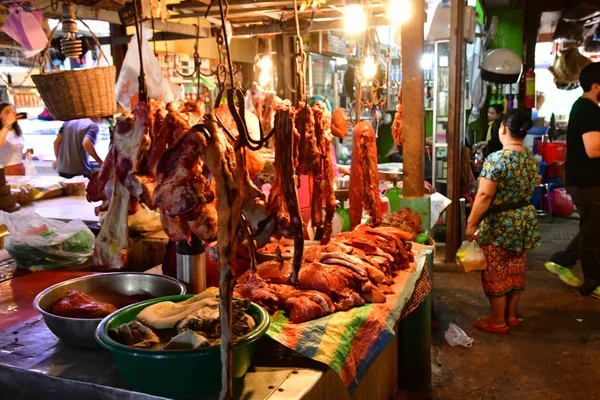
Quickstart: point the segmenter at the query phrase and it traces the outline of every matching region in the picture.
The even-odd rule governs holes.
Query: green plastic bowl
[[[135,304],[119,310],[104,318],[96,330],[96,340],[104,347],[112,352],[118,370],[125,381],[133,390],[154,395],[172,398],[183,399],[218,393],[221,389],[221,373],[220,346],[216,345],[196,350],[176,350],[170,351],[139,349],[121,344],[109,337],[108,332],[124,323],[130,322],[146,307],[164,301],[181,302],[194,295],[178,295],[153,299]],[[235,342],[233,346],[233,375],[235,379],[243,378],[250,366],[256,349],[256,341],[267,332],[270,322],[269,314],[263,308],[251,302],[248,314],[253,317],[256,323],[255,329]]]

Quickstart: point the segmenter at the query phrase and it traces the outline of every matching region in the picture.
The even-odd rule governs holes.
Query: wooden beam
[[[113,64],[116,68],[117,73],[117,77],[121,69],[123,63],[127,48],[123,46],[118,43],[105,43],[107,44],[111,44],[111,52],[113,60]],[[114,37],[122,36],[126,34],[126,27],[122,25],[110,24],[110,32],[111,38]],[[106,44],[101,42],[103,38],[99,38],[101,44]]]
[[[453,202],[447,210],[446,249],[445,262],[454,262],[456,252],[459,246],[460,238],[460,220],[459,215],[461,152],[463,141],[461,136],[462,126],[463,76],[463,61],[465,48],[464,37],[464,18],[465,4],[464,0],[451,1],[450,38],[449,93],[448,126],[447,132],[448,150],[448,166],[447,197]]]
[[[424,39],[425,5],[424,0],[410,0],[410,7],[414,12],[414,16],[403,24],[401,28],[402,72],[403,138],[402,142],[404,171],[403,182],[403,198],[422,198],[424,194],[424,147],[425,143],[424,136],[424,106],[423,73],[421,62],[424,50]]]
[[[229,0],[228,4],[230,8],[236,6],[259,7],[278,5],[288,5],[293,4],[290,0],[262,0],[258,1],[244,0]],[[206,4],[203,4],[199,2],[184,2],[177,4],[171,4],[166,7],[170,10],[176,10],[191,9],[206,8]],[[337,3],[342,3],[338,1]]]
[[[114,24],[121,25],[121,23],[117,11],[111,11],[79,5],[75,5],[76,13],[77,17],[81,19],[99,20],[108,22]],[[52,0],[32,0],[31,3],[38,9],[43,10],[44,17],[51,18],[62,18],[62,2],[59,2],[59,7],[54,11],[51,6]]]
[[[122,25],[117,11],[109,11],[80,5],[76,5],[76,16],[81,19],[98,20],[107,22],[118,25]],[[154,27],[155,30],[192,36],[196,37],[196,29],[193,25],[171,22],[170,21],[164,22],[160,20],[154,20]],[[32,0],[33,5],[39,9],[43,9],[44,16],[47,18],[62,18],[62,8],[59,2],[59,7],[54,11],[51,6],[51,0]],[[148,20],[144,22],[144,26],[150,28],[152,27],[151,21]]]
[[[238,27],[233,29],[233,37],[244,37],[264,35],[282,34],[289,35],[295,35],[296,32],[294,20],[290,20],[283,23],[275,23],[259,25],[255,25],[246,27]],[[314,32],[334,30],[344,30],[344,23],[343,19],[335,19],[337,20],[314,22],[311,24],[306,20],[300,20],[301,32],[305,33],[310,32]],[[374,18],[371,20],[372,26],[383,26],[388,24],[387,20],[382,17],[380,18]]]
[[[99,42],[103,45],[119,46],[128,44],[132,40],[133,35],[116,35],[108,37],[99,37]],[[149,41],[151,42],[156,41],[186,40],[195,39],[195,36],[184,35],[180,34],[164,32],[155,32],[153,36]],[[201,38],[207,38],[205,36],[201,36]]]

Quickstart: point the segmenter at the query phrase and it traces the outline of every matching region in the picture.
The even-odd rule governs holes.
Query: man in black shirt
[[[567,134],[566,183],[567,188],[573,199],[580,216],[580,227],[579,232],[566,249],[553,255],[550,263],[545,264],[547,269],[558,276],[564,282],[572,286],[580,286],[580,292],[584,295],[590,295],[600,298],[600,106],[600,63],[591,63],[580,72],[580,83],[585,93],[574,104],[570,113]],[[585,280],[582,284],[572,273],[571,269],[580,259]]]

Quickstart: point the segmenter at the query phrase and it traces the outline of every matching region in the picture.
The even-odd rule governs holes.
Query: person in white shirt
[[[23,161],[23,152],[25,143],[21,129],[17,121],[17,114],[13,106],[8,103],[0,103],[0,120],[1,124],[0,133],[0,165],[4,166],[5,175],[25,175],[25,167]]]

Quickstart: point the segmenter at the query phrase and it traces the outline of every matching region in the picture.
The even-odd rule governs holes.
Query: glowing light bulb
[[[364,60],[362,70],[364,78],[369,79],[373,78],[375,76],[377,69],[377,65],[373,56],[367,56]]]
[[[345,32],[353,34],[362,32],[366,29],[367,23],[366,15],[363,8],[360,4],[350,4],[345,7],[344,15],[345,13]]]
[[[259,68],[263,71],[271,71],[273,66],[273,64],[270,56],[266,55],[259,60],[258,64]]]
[[[431,70],[433,67],[433,54],[429,53],[424,53],[421,60],[421,68],[425,70]]]
[[[259,74],[259,85],[262,87],[264,87],[268,85],[272,80],[271,73],[265,70],[261,70],[261,71]]]
[[[409,18],[411,14],[411,9],[410,5],[409,0],[391,0],[388,6],[387,15],[386,14],[387,19],[397,24],[401,24]]]

